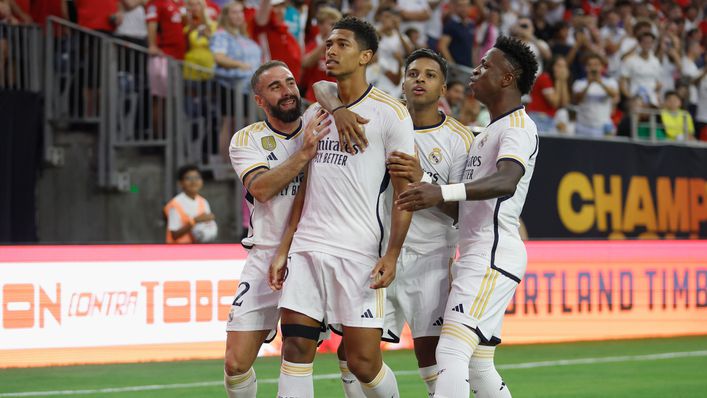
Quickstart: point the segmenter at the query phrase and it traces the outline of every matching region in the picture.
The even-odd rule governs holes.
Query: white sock
[[[313,363],[295,363],[289,362],[283,359],[281,365],[281,369],[278,388],[278,397],[299,398],[314,398],[313,380],[312,376],[313,370]]]
[[[224,384],[228,398],[256,398],[257,392],[257,383],[256,374],[252,366],[246,373],[238,375],[230,376],[224,372]]]
[[[361,384],[353,373],[350,372],[347,365],[347,361],[343,361],[339,360],[339,365],[341,373],[341,379],[345,397],[348,398],[365,398],[365,396],[362,389]]]
[[[383,362],[380,372],[371,382],[367,383],[361,382],[362,390],[366,398],[399,398],[399,393],[396,379],[392,370]]]
[[[511,398],[511,393],[494,366],[494,357],[495,347],[485,346],[478,346],[472,356],[469,366],[469,378],[472,389],[476,398]]]
[[[435,386],[438,372],[439,368],[436,364],[427,367],[419,368],[419,372],[422,379],[425,383],[427,387],[429,397],[434,397]]]
[[[436,382],[434,398],[468,398],[470,393],[470,388],[468,380],[469,375],[468,370],[470,360],[474,351],[478,345],[479,339],[477,335],[468,327],[458,322],[444,322],[440,338],[437,346],[436,353],[437,364],[439,368],[439,374]]]

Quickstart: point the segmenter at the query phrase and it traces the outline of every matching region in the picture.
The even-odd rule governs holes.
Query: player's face
[[[403,83],[403,88],[406,100],[414,106],[427,105],[436,105],[440,97],[445,94],[446,87],[443,75],[439,65],[436,61],[430,58],[418,58],[408,66]]]
[[[201,174],[197,170],[192,170],[185,174],[180,182],[183,191],[189,195],[195,195],[200,191],[203,186],[203,182]]]
[[[361,51],[358,43],[355,39],[355,35],[353,31],[342,29],[334,29],[326,41],[326,67],[327,75],[338,77],[346,76],[363,67],[371,60],[373,53],[369,50]]]
[[[510,83],[508,79],[512,80],[512,67],[505,58],[502,52],[495,48],[488,51],[479,64],[472,72],[470,77],[468,86],[472,91],[474,95],[480,102],[485,103],[497,93],[501,88],[506,86]]]
[[[301,105],[301,99],[295,79],[289,69],[281,66],[277,66],[269,69],[262,73],[259,79],[258,88],[258,92],[255,97],[256,102],[265,112],[268,116],[279,120],[286,123],[292,122],[298,119],[302,114]]]

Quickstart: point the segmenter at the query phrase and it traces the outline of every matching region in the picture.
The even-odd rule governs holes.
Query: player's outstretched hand
[[[269,285],[273,291],[281,290],[287,273],[287,254],[282,254],[278,253],[274,258],[270,266],[269,273]]]
[[[432,184],[416,182],[408,185],[408,189],[404,192],[400,194],[395,204],[399,210],[415,211],[432,207],[443,203],[443,198],[440,186]]]
[[[384,288],[390,285],[394,279],[396,274],[396,269],[397,259],[393,259],[386,255],[379,259],[371,274],[371,281],[370,288],[375,289]]]
[[[392,177],[397,177],[402,178],[412,183],[421,181],[424,172],[421,167],[418,157],[401,152],[395,151],[390,156],[387,161],[387,165],[389,172]]]
[[[359,147],[362,153],[368,145],[368,141],[365,134],[365,130],[363,125],[369,122],[369,120],[364,118],[345,107],[341,107],[334,110],[333,114],[338,133],[339,135],[340,143],[347,152],[353,155],[355,153],[354,144]]]
[[[328,114],[325,110],[319,110],[315,118],[311,119],[305,127],[304,134],[304,141],[301,150],[305,157],[310,161],[316,155],[319,141],[330,132],[330,128],[331,120],[327,120]]]

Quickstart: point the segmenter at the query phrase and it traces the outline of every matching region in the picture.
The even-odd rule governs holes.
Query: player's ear
[[[257,94],[255,94],[254,97],[254,99],[256,103],[260,108],[264,108],[265,104],[265,102],[264,98]]]
[[[360,52],[359,61],[360,65],[366,65],[370,64],[372,60],[374,55],[372,51],[369,49]]]
[[[440,97],[441,96],[445,96],[447,91],[447,86],[445,82],[442,86],[441,91]]]
[[[501,87],[505,88],[513,84],[513,83],[516,78],[512,72],[507,72],[505,73],[504,73],[501,79]]]

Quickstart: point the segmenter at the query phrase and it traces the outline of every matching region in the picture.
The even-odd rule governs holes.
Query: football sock
[[[293,363],[283,359],[281,365],[281,369],[278,388],[278,397],[299,398],[314,398],[313,380],[312,376],[313,370],[313,363]]]
[[[366,398],[399,398],[399,393],[396,379],[394,374],[390,368],[384,363],[383,363],[380,371],[376,377],[371,382],[367,383],[361,382],[362,390]]]
[[[439,371],[437,364],[426,367],[419,368],[419,373],[422,379],[425,383],[427,387],[429,397],[433,396],[435,388],[435,384],[437,379],[438,369]]]
[[[511,394],[495,367],[494,360],[495,347],[485,346],[478,346],[472,355],[469,367],[469,376],[470,384],[476,398],[510,398]]]
[[[256,398],[257,392],[257,383],[256,374],[252,366],[246,373],[238,375],[230,376],[224,372],[224,384],[228,398]]]
[[[457,322],[446,322],[445,320],[436,352],[437,364],[439,368],[439,374],[436,382],[434,398],[468,398],[470,393],[469,380],[469,365],[471,357],[479,342],[479,338],[469,327]]]
[[[343,361],[339,360],[339,365],[341,373],[341,380],[344,392],[345,398],[364,398],[365,396],[362,390],[361,384],[355,376],[348,368],[347,361]]]

